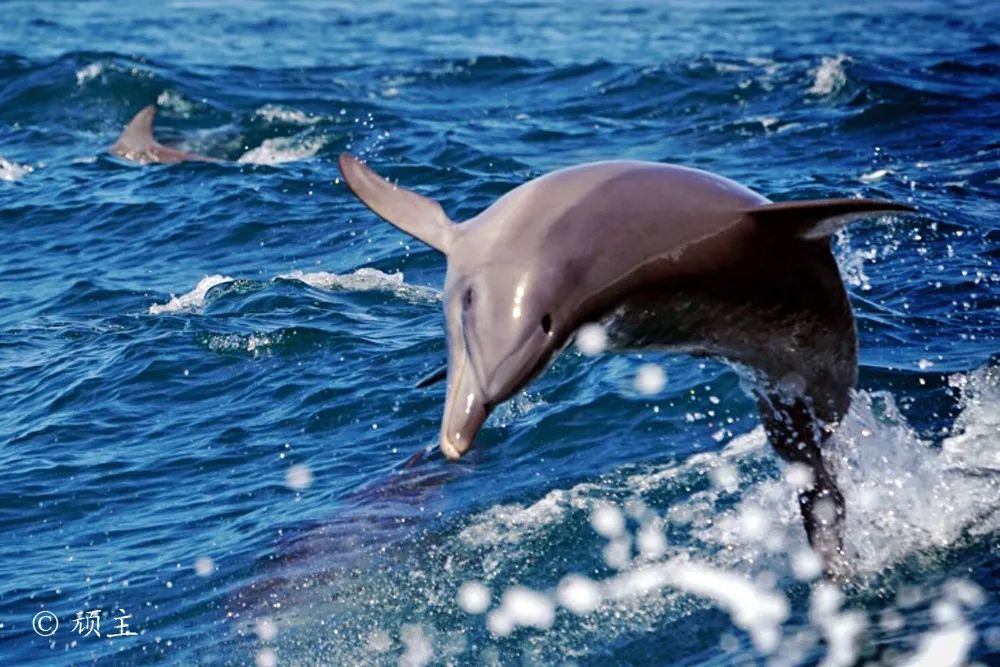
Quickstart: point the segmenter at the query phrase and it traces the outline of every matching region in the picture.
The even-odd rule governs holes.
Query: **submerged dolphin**
[[[219,160],[193,152],[188,152],[161,145],[153,136],[153,123],[157,110],[156,105],[151,104],[139,111],[127,125],[111,149],[112,153],[127,160],[143,164],[151,164],[156,163],[173,164],[187,161],[220,162]]]
[[[447,389],[439,448],[450,461],[460,458],[470,447],[491,410],[536,377],[583,323],[604,321],[612,349],[661,348],[721,358],[749,371],[759,412],[770,442],[784,459],[809,466],[814,482],[798,496],[808,538],[833,574],[841,560],[844,501],[820,448],[848,409],[857,374],[857,340],[851,308],[830,247],[830,235],[849,220],[877,212],[914,210],[901,204],[863,199],[834,199],[776,203],[727,178],[687,167],[634,161],[599,162],[556,171],[516,187],[478,215],[460,225],[451,221],[438,203],[385,180],[349,154],[340,157],[340,168],[350,189],[377,215],[448,256],[444,298],[448,342]],[[437,372],[427,382],[445,378]]]

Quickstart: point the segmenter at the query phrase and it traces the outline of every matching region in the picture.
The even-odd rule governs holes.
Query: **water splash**
[[[374,268],[363,267],[347,274],[338,274],[327,272],[312,272],[308,273],[297,270],[275,276],[272,280],[294,280],[320,289],[356,291],[385,290],[415,302],[426,302],[440,300],[440,292],[431,288],[405,283],[403,273],[386,273]],[[190,291],[180,296],[172,296],[167,303],[150,305],[148,312],[152,315],[168,314],[185,312],[194,313],[201,311],[205,305],[207,295],[211,289],[219,285],[237,281],[232,277],[216,274],[204,278]],[[242,339],[233,344],[246,349]],[[268,341],[257,341],[264,344]]]
[[[81,86],[92,80],[93,80],[102,75],[104,71],[104,65],[99,62],[95,62],[89,64],[82,68],[76,71],[75,76],[77,85]]]
[[[180,296],[172,296],[168,303],[151,305],[148,310],[149,314],[156,315],[167,313],[192,312],[198,311],[204,306],[207,293],[215,286],[234,281],[232,277],[216,274],[202,278],[194,289]]]
[[[813,72],[813,83],[807,92],[812,95],[821,96],[826,96],[841,89],[846,83],[846,76],[843,65],[852,61],[846,54],[840,54],[834,57],[823,57],[820,64]]]
[[[339,274],[327,272],[304,272],[297,270],[277,275],[275,279],[295,280],[320,289],[357,291],[380,290],[388,290],[404,298],[416,301],[436,301],[441,299],[440,292],[431,288],[407,283],[402,272],[388,273],[369,267],[363,267],[347,274]]]
[[[264,140],[261,145],[246,152],[238,158],[237,162],[262,165],[274,165],[307,159],[313,157],[326,143],[326,138],[321,136],[307,136],[297,135],[290,137],[279,137]]]
[[[562,489],[554,489],[533,503],[501,503],[464,518],[440,534],[391,550],[394,566],[364,571],[364,594],[375,600],[391,593],[393,604],[407,609],[406,623],[418,622],[428,638],[448,631],[454,619],[446,610],[465,611],[466,632],[478,625],[492,638],[471,650],[483,656],[528,632],[540,660],[560,655],[571,648],[629,639],[713,605],[725,610],[736,627],[746,631],[759,654],[772,656],[776,664],[796,664],[822,650],[827,665],[852,665],[859,655],[869,620],[838,589],[823,581],[812,585],[805,628],[784,588],[797,580],[813,581],[820,569],[806,542],[795,493],[803,481],[797,467],[784,467],[771,451],[761,427],[731,439],[722,451],[704,452],[681,461],[649,466],[632,466]],[[889,394],[858,392],[831,449],[848,506],[847,545],[851,565],[847,580],[852,589],[867,591],[903,562],[926,562],[1000,526],[1000,475],[994,471],[1000,391],[997,368],[989,367],[952,378],[961,395],[961,413],[943,448],[922,438],[905,422]],[[916,665],[922,656],[963,656],[971,630],[960,610],[973,607],[970,582],[952,582],[933,596],[961,601],[939,610],[941,618],[910,651]],[[316,600],[329,596],[342,603],[357,578],[326,575],[320,581],[297,581],[297,588],[308,591],[309,618],[316,613]],[[373,657],[327,637],[312,655]],[[347,603],[360,622],[385,622],[389,611],[366,612]],[[282,607],[292,618],[306,602],[289,590]],[[564,540],[582,532],[590,536],[567,553]],[[461,573],[457,582],[441,573]],[[581,552],[596,560],[579,562]],[[405,571],[407,584],[395,580]],[[603,568],[607,576],[591,578]],[[957,586],[966,594],[948,593]]]
[[[305,126],[315,125],[323,120],[320,116],[311,115],[299,110],[278,105],[268,104],[260,107],[255,110],[254,115],[268,122],[277,122]]]
[[[20,164],[9,161],[0,156],[0,180],[11,182],[17,181],[21,179],[26,175],[34,171],[34,167],[27,164]]]

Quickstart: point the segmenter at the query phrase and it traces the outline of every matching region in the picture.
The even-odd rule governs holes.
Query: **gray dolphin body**
[[[156,105],[148,105],[138,112],[127,125],[111,149],[112,153],[127,160],[143,164],[151,164],[155,163],[172,164],[188,161],[221,162],[219,160],[193,152],[188,152],[172,148],[159,143],[153,135],[153,124],[157,110]]]
[[[722,358],[750,371],[753,393],[770,442],[786,460],[808,465],[814,482],[799,494],[808,539],[832,572],[840,568],[844,502],[820,447],[847,411],[857,375],[857,341],[851,308],[830,247],[830,234],[851,219],[876,212],[913,210],[884,200],[842,199],[775,203],[732,180],[699,170],[666,164],[629,161],[600,162],[552,172],[515,188],[475,217],[461,224],[452,223],[438,203],[386,181],[351,155],[341,155],[340,168],[349,187],[373,212],[448,256],[444,298],[448,344],[447,389],[439,446],[447,458],[455,461],[469,449],[490,411],[536,377],[583,323],[604,321],[614,349],[661,348]]]

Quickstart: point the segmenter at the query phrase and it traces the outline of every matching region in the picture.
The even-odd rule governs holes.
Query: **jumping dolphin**
[[[821,447],[847,411],[857,375],[857,340],[851,307],[830,247],[830,235],[853,218],[891,211],[913,211],[909,206],[863,198],[775,202],[727,178],[688,167],[635,161],[598,162],[552,172],[514,188],[481,213],[459,225],[450,220],[437,202],[386,181],[350,154],[341,155],[339,165],[346,182],[357,197],[377,215],[447,256],[444,299],[448,345],[446,398],[439,445],[446,458],[456,461],[469,449],[490,411],[538,375],[584,323],[604,322],[612,349],[663,348],[697,355],[718,357],[746,370],[768,439],[784,459],[809,466],[814,483],[800,492],[799,501],[809,541],[833,575],[841,567],[844,501]],[[445,378],[439,373],[430,375],[422,384]]]
[[[156,105],[151,104],[139,111],[127,125],[111,149],[112,153],[127,160],[143,164],[157,163],[172,164],[188,161],[221,162],[216,159],[196,153],[183,151],[165,146],[156,141],[153,135],[153,123],[157,110]]]

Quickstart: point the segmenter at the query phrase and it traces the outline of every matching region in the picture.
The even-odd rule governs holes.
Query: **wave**
[[[236,162],[263,165],[274,165],[306,159],[313,157],[327,142],[326,138],[321,136],[297,136],[288,137],[279,137],[264,140],[261,145],[246,152],[238,158]]]
[[[545,558],[536,551],[555,529],[589,514],[594,527],[608,538],[603,560],[617,573],[603,580],[582,579],[570,571],[559,585],[539,592],[546,604],[561,604],[574,612],[574,597],[563,590],[570,585],[585,589],[589,601],[583,614],[597,614],[590,623],[607,633],[609,616],[646,617],[653,606],[667,614],[668,602],[683,593],[709,599],[729,611],[736,625],[748,630],[758,650],[766,654],[785,655],[801,637],[782,637],[782,625],[788,618],[788,602],[774,584],[790,574],[807,581],[819,576],[819,565],[805,542],[795,498],[797,485],[793,469],[776,478],[745,482],[736,506],[725,508],[739,479],[771,457],[763,430],[759,428],[733,439],[723,452],[698,454],[679,465],[674,464],[554,491],[532,505],[497,505],[471,520],[458,539],[468,548],[505,557],[521,558],[516,545],[530,543],[535,558]],[[850,587],[874,586],[891,569],[913,558],[927,567],[967,539],[989,536],[1000,527],[1000,459],[997,434],[1000,410],[1000,367],[986,367],[971,373],[953,375],[952,384],[961,391],[961,411],[953,432],[939,448],[918,436],[902,417],[888,392],[858,392],[850,413],[837,432],[833,451],[848,510],[846,549],[850,558]],[[812,590],[812,604],[828,611],[814,614],[812,644],[826,635],[829,654],[847,652],[833,662],[848,665],[857,658],[858,638],[867,623],[859,613],[839,610],[844,596],[823,582]],[[960,615],[942,627],[934,626],[925,633],[914,659],[950,648],[963,656],[972,642],[956,641],[934,648],[942,632],[972,632]],[[700,489],[658,515],[646,499],[679,487]],[[967,592],[958,606],[970,607],[981,593],[973,583],[962,581],[944,588],[940,598],[950,605],[956,584]],[[486,620],[494,635],[506,636],[510,611],[502,600]],[[654,539],[655,549],[643,549],[644,532],[662,537],[665,529],[673,540]],[[616,515],[617,530],[605,531],[607,511]],[[637,525],[633,535],[624,529],[627,519]],[[678,533],[688,535],[688,543],[677,544]],[[841,645],[828,643],[841,634]]]
[[[440,292],[429,287],[407,284],[401,272],[386,273],[374,268],[362,267],[349,274],[338,274],[326,272],[315,272],[307,273],[297,270],[276,276],[276,279],[295,280],[316,288],[354,291],[387,290],[411,301],[438,301],[442,297]]]
[[[192,290],[180,296],[171,296],[170,300],[163,304],[154,304],[149,307],[148,314],[157,315],[167,313],[194,312],[203,308],[207,294],[213,287],[235,281],[232,277],[216,274],[202,278]]]
[[[88,82],[97,78],[104,72],[104,64],[99,62],[93,62],[77,70],[75,74],[77,85],[81,86]]]
[[[319,289],[355,291],[389,291],[405,299],[418,302],[436,301],[440,299],[440,293],[432,288],[407,284],[401,272],[387,273],[368,267],[363,267],[347,274],[338,274],[327,272],[304,272],[297,270],[275,276],[271,281],[286,280],[299,282]],[[210,291],[217,286],[236,283],[237,279],[218,274],[202,278],[193,289],[179,296],[172,296],[166,303],[149,305],[148,313],[152,315],[171,314],[186,312],[198,312],[203,309]]]
[[[806,542],[796,498],[802,471],[779,464],[761,428],[733,437],[721,451],[706,452],[661,465],[628,466],[566,488],[554,489],[532,503],[500,503],[404,541],[384,536],[370,547],[380,554],[371,567],[354,563],[313,577],[300,573],[277,591],[265,586],[270,599],[283,600],[277,624],[295,627],[296,638],[316,629],[315,641],[279,646],[290,655],[352,657],[363,662],[387,658],[363,641],[372,633],[389,642],[403,628],[392,623],[417,621],[435,656],[444,660],[452,653],[448,638],[456,632],[469,638],[458,653],[486,656],[530,641],[535,658],[545,663],[566,655],[588,657],[588,646],[628,645],[675,622],[689,623],[714,605],[727,613],[733,625],[747,632],[756,651],[776,664],[794,664],[826,654],[828,664],[853,664],[865,642],[898,643],[891,630],[906,622],[909,638],[898,649],[913,665],[932,658],[959,665],[976,637],[968,616],[983,601],[983,590],[966,578],[926,584],[917,592],[906,572],[914,567],[932,571],[966,545],[980,543],[1000,528],[1000,466],[996,426],[1000,412],[1000,367],[990,366],[951,378],[961,409],[952,433],[938,445],[918,435],[902,416],[889,393],[858,391],[831,449],[848,508],[846,548],[850,564],[843,590],[819,578],[820,564]],[[331,637],[316,620],[324,617],[322,600],[331,600],[342,620],[340,637]],[[881,606],[881,626],[853,606],[859,597],[865,608]],[[384,534],[393,523],[384,509],[372,510]],[[936,610],[930,619],[913,605],[915,593]],[[341,531],[353,523],[341,516]]]
[[[826,96],[838,91],[846,84],[847,79],[844,67],[845,62],[850,64],[851,60],[846,54],[840,54],[834,57],[823,57],[820,64],[813,72],[814,77],[812,85],[807,92],[812,95],[821,96]]]

